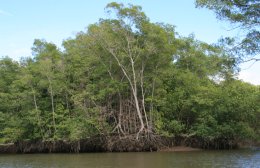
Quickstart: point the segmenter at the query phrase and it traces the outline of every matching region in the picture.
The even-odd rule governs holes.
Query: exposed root
[[[117,129],[119,135],[120,137],[120,133],[124,135],[122,136],[125,136],[125,132],[123,130],[121,126],[122,125],[118,123],[112,131],[113,134]]]
[[[144,129],[145,131],[145,127],[143,125],[139,130],[137,134],[136,135],[136,140],[140,139],[139,138],[139,135],[143,132],[145,132]]]

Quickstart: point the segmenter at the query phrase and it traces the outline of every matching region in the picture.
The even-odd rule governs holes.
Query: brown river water
[[[169,152],[125,153],[95,153],[73,154],[0,154],[0,168],[176,168],[221,168],[225,167],[230,168],[260,168],[260,151],[246,150],[229,150],[223,151],[203,151],[181,152]]]

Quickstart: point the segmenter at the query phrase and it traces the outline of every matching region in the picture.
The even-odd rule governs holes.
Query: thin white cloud
[[[31,51],[30,48],[19,48],[15,49],[9,53],[8,52],[8,56],[9,56],[14,59],[17,60],[18,60],[22,57],[26,57],[31,55]]]
[[[14,16],[10,13],[0,9],[0,15],[9,16]]]
[[[13,48],[9,48],[5,50],[1,50],[0,48],[0,59],[3,56],[7,56],[15,60],[19,61],[21,57],[26,57],[31,56],[31,52],[30,47],[26,47],[22,48],[23,47],[18,48],[12,47]]]
[[[248,82],[255,85],[260,85],[260,81],[259,74],[257,74],[250,72],[241,72],[239,75],[239,79],[241,79],[246,82]]]
[[[250,84],[260,85],[260,62],[256,62],[253,66],[249,66],[253,63],[245,63],[241,65],[241,72],[240,72],[238,77],[244,81],[247,82],[252,83]]]

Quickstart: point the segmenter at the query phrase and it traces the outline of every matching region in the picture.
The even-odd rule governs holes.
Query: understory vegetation
[[[192,35],[188,37],[182,37],[174,30],[174,26],[162,23],[152,23],[139,6],[111,3],[105,8],[111,17],[106,19],[101,19],[96,23],[89,25],[86,31],[78,33],[75,38],[69,38],[63,42],[63,51],[54,44],[43,40],[35,39],[32,49],[33,58],[25,58],[18,62],[4,56],[0,61],[0,143],[15,142],[21,140],[41,140],[45,141],[60,140],[78,140],[99,135],[114,135],[122,137],[133,137],[137,139],[141,137],[150,137],[154,135],[165,136],[194,136],[209,140],[223,139],[234,140],[259,140],[260,130],[260,86],[249,84],[237,79],[238,67],[236,57],[226,52],[223,45],[209,44],[197,40]]]

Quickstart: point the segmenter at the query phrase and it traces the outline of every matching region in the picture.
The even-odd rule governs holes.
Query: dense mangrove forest
[[[225,148],[223,144],[230,147],[230,143],[235,144],[246,141],[259,142],[260,128],[260,86],[254,85],[238,80],[237,75],[239,71],[238,65],[239,61],[234,53],[227,51],[224,43],[208,44],[198,40],[192,35],[186,37],[180,36],[173,26],[165,23],[152,23],[139,6],[130,5],[126,6],[116,3],[109,3],[105,10],[109,17],[92,24],[87,27],[86,31],[78,32],[75,37],[64,40],[62,48],[58,48],[55,44],[37,38],[32,45],[32,56],[24,58],[18,62],[6,56],[0,59],[0,143],[14,143],[18,145],[22,143],[34,142],[40,146],[44,143],[53,145],[54,142],[59,142],[61,148],[66,148],[66,144],[71,143],[68,148],[78,151],[83,150],[83,146],[87,143],[86,151],[103,151],[103,149],[94,148],[92,144],[108,143],[107,147],[116,143],[118,148],[123,148],[132,143],[140,149],[148,144],[169,143],[173,138],[178,145],[187,140],[185,145],[192,145],[207,148]],[[81,149],[77,148],[81,143]],[[126,143],[117,142],[121,140]],[[147,147],[148,151],[153,149]]]

